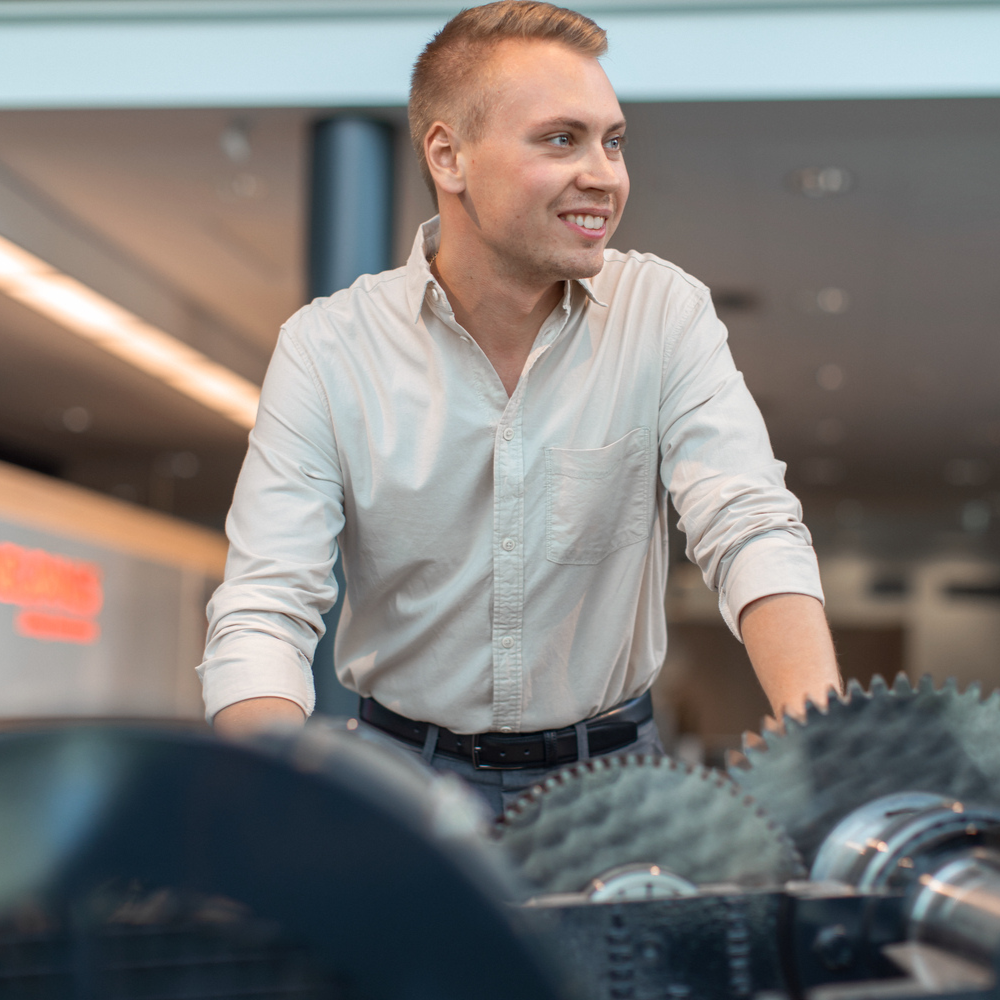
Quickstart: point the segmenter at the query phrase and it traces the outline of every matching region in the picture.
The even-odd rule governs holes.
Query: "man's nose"
[[[621,176],[609,158],[603,143],[599,143],[589,149],[578,178],[578,186],[582,189],[598,189],[610,192],[616,191],[621,185]]]

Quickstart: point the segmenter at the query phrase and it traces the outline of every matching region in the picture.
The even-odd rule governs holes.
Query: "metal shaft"
[[[910,910],[910,935],[912,939],[992,963],[1000,951],[1000,853],[989,849],[977,849],[967,855],[949,861],[935,871],[922,876]]]

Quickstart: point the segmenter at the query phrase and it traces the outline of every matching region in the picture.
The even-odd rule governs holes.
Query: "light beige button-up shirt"
[[[225,580],[209,604],[210,626],[202,676],[208,717],[239,699],[282,696],[311,712],[314,702],[310,663],[325,613],[337,596],[331,567],[342,552],[348,589],[334,648],[338,674],[343,684],[410,718],[433,722],[458,732],[531,731],[570,725],[647,690],[665,658],[666,490],[674,498],[691,557],[720,596],[721,613],[735,633],[742,608],[768,593],[795,592],[822,598],[815,558],[796,498],[783,488],[783,464],[774,459],[762,418],[735,367],[706,286],[656,256],[607,250],[603,270],[591,281],[567,282],[562,302],[544,322],[511,397],[475,340],[460,326],[427,264],[440,236],[436,219],[422,227],[406,267],[372,276],[300,310],[284,327],[264,383],[259,412],[227,525],[231,545]]]

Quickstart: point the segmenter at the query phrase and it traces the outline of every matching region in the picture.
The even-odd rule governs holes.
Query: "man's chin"
[[[585,253],[574,254],[559,261],[559,277],[564,280],[575,280],[591,278],[597,275],[604,266],[604,245],[587,250]]]
[[[546,283],[558,281],[586,279],[596,276],[604,266],[603,247],[588,248],[585,252],[567,253],[555,253],[548,255],[536,254],[520,261],[516,272],[536,283]]]

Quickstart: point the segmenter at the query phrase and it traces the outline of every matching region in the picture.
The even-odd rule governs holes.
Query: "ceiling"
[[[730,333],[733,352],[769,422],[776,452],[789,463],[789,482],[802,496],[819,542],[904,548],[932,544],[997,547],[991,523],[1000,512],[1000,330],[1000,188],[1000,100],[747,102],[627,105],[632,200],[613,244],[663,255],[710,284]],[[0,166],[11,170],[95,238],[114,245],[159,281],[216,318],[264,361],[281,322],[303,302],[308,126],[316,112],[293,110],[0,112]],[[221,524],[246,439],[239,429],[0,296],[0,454],[210,524]],[[414,165],[401,141],[398,170],[396,259],[404,258],[416,223],[431,212]],[[801,192],[802,169],[836,168],[842,190],[817,198]],[[377,114],[401,124],[400,108]]]
[[[994,179],[1000,175],[1000,101],[988,100],[787,102],[630,106],[628,164],[641,207],[632,204],[614,242],[659,252],[707,282],[723,307],[728,300],[751,308],[719,310],[731,329],[732,350],[768,420],[777,454],[789,463],[788,483],[805,499],[808,519],[824,542],[847,540],[867,523],[869,545],[954,544],[956,528],[975,546],[990,542],[987,521],[996,511],[1000,440],[1000,280],[1000,194]],[[809,198],[795,188],[796,170],[831,166],[845,170],[849,191]]]

